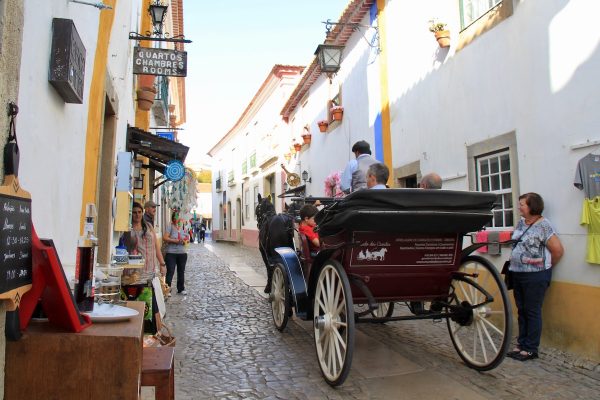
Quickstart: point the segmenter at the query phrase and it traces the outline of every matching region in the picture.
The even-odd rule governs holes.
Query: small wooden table
[[[142,362],[144,302],[127,302],[127,306],[138,311],[138,315],[126,321],[96,323],[79,333],[64,332],[54,327],[47,322],[31,322],[20,341],[6,343],[5,390],[5,399],[51,400],[107,399],[139,399]]]

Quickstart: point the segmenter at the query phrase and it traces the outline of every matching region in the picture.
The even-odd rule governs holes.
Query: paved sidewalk
[[[358,324],[354,361],[349,378],[344,385],[335,389],[324,383],[317,364],[310,322],[294,320],[282,334],[271,323],[270,307],[262,292],[267,277],[258,250],[223,243],[207,243],[203,245],[191,245],[186,274],[187,296],[174,295],[167,304],[168,312],[166,320],[177,336],[176,365],[176,399],[244,398],[291,399],[501,399],[600,399],[600,365],[543,347],[540,360],[523,363],[509,359],[490,372],[481,373],[465,367],[453,348],[445,324],[428,321],[404,321],[382,325]]]

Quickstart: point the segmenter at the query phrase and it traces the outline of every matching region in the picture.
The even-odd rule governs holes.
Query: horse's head
[[[259,194],[257,198],[258,202],[255,210],[255,214],[257,219],[257,221],[259,228],[261,224],[266,217],[275,214],[275,206],[271,203],[270,196],[264,198]]]

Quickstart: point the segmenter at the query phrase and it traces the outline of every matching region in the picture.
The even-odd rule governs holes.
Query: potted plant
[[[157,92],[155,88],[149,86],[140,87],[136,92],[137,96],[138,108],[145,111],[149,111],[154,102],[155,97]]]
[[[327,132],[328,127],[329,123],[327,120],[321,120],[317,122],[320,132]]]
[[[450,33],[447,29],[447,24],[435,20],[431,20],[429,30],[434,33],[434,35],[440,47],[444,48],[450,46]]]
[[[306,133],[302,134],[302,137],[304,144],[310,144],[311,142],[312,135],[308,132],[304,132]]]
[[[344,108],[341,106],[335,106],[331,107],[330,111],[332,115],[333,120],[337,120],[341,121],[343,116]]]
[[[299,152],[301,150],[302,146],[302,144],[294,141],[293,144],[293,146],[296,152]]]

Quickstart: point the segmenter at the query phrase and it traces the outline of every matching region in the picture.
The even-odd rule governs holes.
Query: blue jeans
[[[172,280],[175,273],[175,267],[177,270],[177,291],[182,292],[185,288],[185,268],[187,260],[187,253],[167,253],[165,259],[167,269],[166,280],[166,284],[171,287]]]
[[[550,284],[552,273],[551,269],[547,269],[539,272],[512,272],[514,288],[513,292],[515,301],[518,311],[518,346],[521,350],[534,353],[538,352],[542,330],[542,306],[546,291]]]

